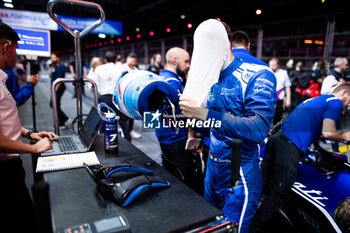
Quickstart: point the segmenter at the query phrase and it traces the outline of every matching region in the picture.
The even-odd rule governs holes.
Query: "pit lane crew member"
[[[197,101],[187,96],[181,94],[180,103],[182,113],[186,116],[201,120],[218,120],[222,122],[220,128],[210,128],[210,157],[208,161],[205,182],[205,198],[210,202],[220,208],[225,216],[234,223],[239,223],[239,232],[248,232],[252,218],[258,205],[261,191],[261,175],[259,165],[259,145],[268,134],[274,114],[274,107],[276,92],[276,78],[269,68],[265,66],[244,63],[241,59],[233,57],[227,36],[227,30],[221,22],[211,19],[204,22],[198,26],[195,33],[208,35],[212,41],[219,40],[226,36],[230,56],[229,65],[221,71],[218,82],[211,87],[207,102],[207,108],[203,108]],[[230,168],[231,144],[234,138],[243,140],[240,173],[241,177],[235,187],[230,186]],[[206,33],[196,33],[202,30]]]
[[[194,190],[198,189],[198,183],[193,178],[193,165],[191,153],[189,150],[185,150],[185,146],[187,140],[188,128],[179,128],[177,133],[175,128],[169,127],[169,123],[167,123],[167,119],[165,119],[165,124],[167,124],[167,128],[163,128],[163,124],[160,124],[160,128],[155,130],[158,141],[159,141],[162,152],[162,163],[165,169],[176,176],[179,179],[183,181]],[[168,83],[176,90],[176,93],[183,93],[183,89],[187,72],[190,67],[190,57],[187,51],[178,47],[173,47],[168,50],[166,54],[166,68],[160,74],[164,79]],[[179,114],[181,109],[177,109],[175,114]]]
[[[312,143],[322,135],[326,138],[337,140],[341,140],[350,141],[350,132],[341,132],[336,129],[336,122],[343,109],[350,106],[350,84],[343,84],[336,88],[331,95],[324,95],[304,101],[291,113],[283,124],[280,131],[271,136],[266,146],[266,150],[262,165],[263,191],[266,195],[254,218],[250,232],[264,232],[264,226],[275,214],[278,209],[282,207],[283,203],[288,196],[288,193],[296,179],[299,160],[307,150]]]
[[[232,33],[232,52],[235,58],[236,57],[237,57],[241,59],[245,62],[260,65],[268,66],[266,63],[251,55],[250,52],[250,41],[248,35],[243,31],[238,30]]]

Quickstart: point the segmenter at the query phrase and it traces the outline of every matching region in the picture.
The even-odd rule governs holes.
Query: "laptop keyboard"
[[[70,151],[74,151],[78,150],[78,148],[73,138],[68,136],[69,137],[61,137],[59,140],[59,144],[58,142],[59,147],[62,152]]]

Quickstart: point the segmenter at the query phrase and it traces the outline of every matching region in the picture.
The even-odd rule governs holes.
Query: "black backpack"
[[[301,73],[299,71],[295,70],[290,70],[290,72],[288,73],[290,81],[293,87],[294,86],[295,86],[299,79],[301,75]]]
[[[310,81],[312,80],[316,82],[319,77],[320,79],[323,75],[321,71],[315,70],[317,71],[311,71],[303,74],[300,78],[298,82],[299,83],[299,87],[305,90],[306,89],[310,86]]]
[[[311,72],[307,72],[309,73],[305,73],[299,77],[298,84],[299,82],[299,87],[303,89],[303,90],[307,89],[310,85],[310,80],[312,80]]]

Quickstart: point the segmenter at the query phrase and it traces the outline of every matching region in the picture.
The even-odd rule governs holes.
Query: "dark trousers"
[[[283,114],[283,100],[278,100],[280,101],[277,101],[276,105],[275,114],[273,120],[273,124],[275,125],[280,121],[281,121]]]
[[[86,84],[84,84],[81,89],[82,95],[86,96],[84,86]],[[76,94],[77,96],[75,86],[74,87],[74,91],[73,98],[76,98]]]
[[[282,132],[277,132],[276,134],[272,135],[267,144],[264,158],[262,164],[262,177],[263,189],[262,193],[265,197],[255,215],[251,227],[250,232],[264,232],[264,226],[272,219],[279,209],[283,207],[283,203],[287,198],[291,188],[296,179],[299,161],[299,160],[303,154]]]
[[[339,142],[335,141],[331,143],[332,151],[334,152],[339,152]],[[341,130],[341,122],[339,117],[338,120],[336,122],[336,128],[337,130]]]
[[[116,108],[112,101],[113,96],[110,94],[106,94],[108,95],[101,95],[101,99],[100,97],[101,102],[105,103],[114,110],[119,117],[120,117],[119,122],[120,126],[122,129],[124,136],[126,140],[131,141],[130,131],[129,130],[128,121],[130,118],[125,115],[120,111]]]
[[[24,169],[22,165],[22,160],[18,158],[10,160],[6,161],[0,161],[0,207],[2,214],[2,216],[0,220],[1,224],[1,232],[22,233],[30,233],[35,232],[35,222],[33,206],[28,190],[25,184],[25,173]]]
[[[196,191],[198,182],[194,181],[194,169],[192,156],[192,152],[188,150],[185,150],[185,147],[187,139],[185,139],[180,141],[169,144],[164,144],[160,143],[160,145],[162,152],[163,167],[169,172],[176,176],[177,178],[181,180]]]
[[[62,111],[61,106],[61,99],[66,89],[66,88],[64,84],[65,83],[61,83],[61,84],[56,93],[56,108],[58,119],[59,126],[64,126],[65,123],[68,119],[67,115]],[[52,107],[52,99],[50,102],[50,107]]]
[[[129,131],[132,131],[133,130],[134,120],[135,119],[129,118]]]
[[[205,167],[204,172],[204,178],[206,173],[207,167],[207,163],[209,155],[209,148],[211,148],[207,145],[203,144],[202,149],[203,158]]]
[[[288,113],[291,113],[303,100],[303,99],[302,95],[296,93],[292,93],[291,96],[291,106],[288,110]]]

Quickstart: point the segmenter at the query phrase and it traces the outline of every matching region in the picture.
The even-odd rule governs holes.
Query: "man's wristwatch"
[[[32,129],[30,130],[26,133],[25,137],[29,139],[32,139],[30,135],[35,132],[39,132],[37,131]]]

